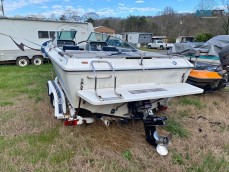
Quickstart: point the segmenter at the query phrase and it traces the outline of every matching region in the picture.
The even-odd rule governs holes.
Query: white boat
[[[65,46],[61,48],[58,47],[56,41],[50,43],[44,48],[50,58],[55,70],[57,77],[56,81],[48,81],[49,93],[52,103],[55,107],[55,117],[61,119],[66,118],[66,101],[70,108],[70,120],[74,119],[75,123],[90,122],[84,115],[90,116],[94,114],[99,114],[107,125],[114,117],[123,119],[130,118],[139,118],[144,120],[146,135],[146,140],[155,146],[160,154],[167,154],[168,137],[159,137],[155,127],[158,125],[164,125],[165,117],[161,117],[154,115],[153,110],[159,110],[165,108],[169,99],[173,97],[202,93],[203,90],[194,86],[190,85],[185,82],[193,66],[187,59],[174,56],[164,56],[156,53],[139,51],[127,43],[114,37],[101,34],[92,34],[88,42],[87,40],[86,50],[81,50],[76,46]],[[105,50],[103,51],[94,51],[96,50]]]

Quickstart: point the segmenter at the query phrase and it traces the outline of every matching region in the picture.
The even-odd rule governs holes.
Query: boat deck
[[[122,98],[117,96],[115,93],[113,88],[109,88],[99,89],[97,91],[98,95],[100,95],[100,99],[98,96],[97,97],[94,89],[83,90],[79,90],[77,91],[77,95],[88,102],[93,105],[102,105],[109,104],[122,103],[136,101],[155,99],[166,98],[194,94],[198,94],[203,92],[203,90],[186,83],[174,83],[170,84],[166,84],[154,85],[156,84],[147,85],[139,84],[135,86],[128,86],[128,85],[117,88],[117,93],[121,94]]]

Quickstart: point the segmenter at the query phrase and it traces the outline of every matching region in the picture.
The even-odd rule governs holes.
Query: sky
[[[120,17],[125,18],[131,15],[140,16],[153,16],[157,15],[167,7],[172,7],[175,11],[179,13],[186,12],[195,12],[198,7],[199,0],[3,0],[5,15],[8,16],[19,16],[38,15],[43,16],[47,18],[54,17],[58,18],[62,14],[63,14],[65,10],[69,9],[76,10],[78,15],[82,16],[87,13],[91,12],[95,12],[97,14],[101,17]]]

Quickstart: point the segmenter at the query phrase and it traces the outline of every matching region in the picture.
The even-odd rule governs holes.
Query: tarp
[[[175,43],[172,48],[167,52],[170,54],[187,54],[194,55],[198,52],[202,53],[206,53],[208,55],[215,56],[219,56],[219,51],[220,53],[221,49],[229,45],[229,35],[219,35],[217,36],[212,38],[208,41],[204,43],[202,42],[197,42],[179,43]]]

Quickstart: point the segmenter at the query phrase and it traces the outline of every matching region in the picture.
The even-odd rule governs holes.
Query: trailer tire
[[[31,61],[32,64],[38,66],[43,64],[43,58],[39,56],[34,56]]]
[[[54,97],[52,93],[50,96],[50,103],[53,108],[55,107],[54,101]]]
[[[16,65],[22,67],[24,67],[28,65],[29,63],[29,61],[27,57],[18,57],[16,61]]]

